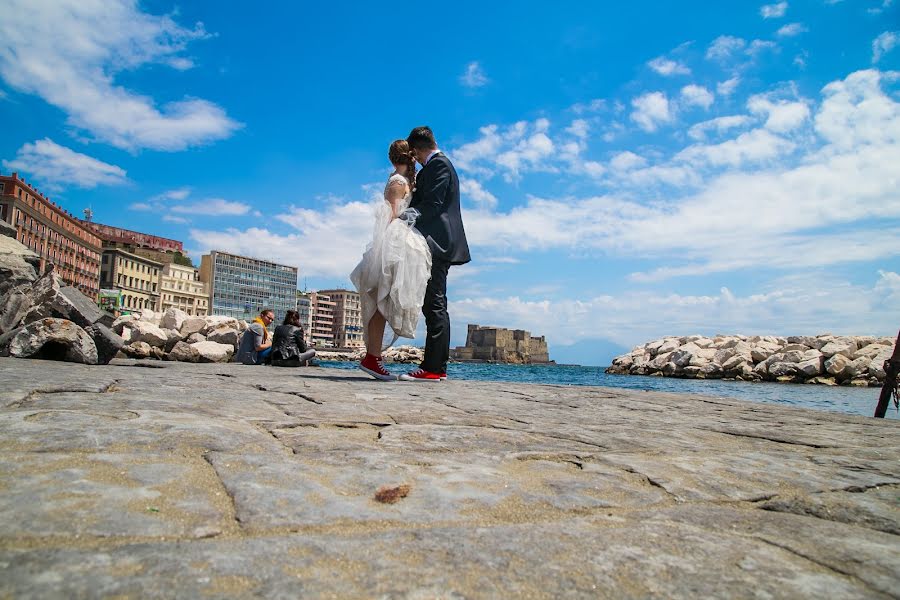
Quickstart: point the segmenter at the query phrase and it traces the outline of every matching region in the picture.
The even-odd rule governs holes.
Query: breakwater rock
[[[858,336],[840,336],[823,334],[815,336],[750,336],[736,335],[667,337],[646,343],[614,359],[606,373],[709,379],[731,379],[745,381],[769,381],[834,385],[881,386],[885,376],[883,363],[891,356],[895,340],[888,337]]]
[[[408,345],[403,345],[388,348],[383,353],[383,357],[386,362],[401,363],[420,363],[424,357],[424,349]],[[361,360],[365,355],[365,349],[333,351],[317,349],[317,358],[321,360],[330,361],[345,361],[352,362]]]

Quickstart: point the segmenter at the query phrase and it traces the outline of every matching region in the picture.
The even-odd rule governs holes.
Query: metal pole
[[[898,333],[898,337],[895,343],[892,355],[884,364],[885,376],[883,385],[875,412],[874,417],[879,418],[884,418],[891,397],[893,392],[897,386],[897,378],[900,371],[900,333]]]

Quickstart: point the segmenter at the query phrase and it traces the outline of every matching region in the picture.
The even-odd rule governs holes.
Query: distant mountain
[[[606,366],[610,365],[614,357],[628,352],[632,349],[604,339],[588,339],[566,346],[550,344],[549,350],[551,359],[560,364],[575,364],[587,366]]]

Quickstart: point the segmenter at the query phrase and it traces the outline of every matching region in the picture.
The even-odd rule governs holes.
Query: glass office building
[[[297,296],[298,268],[264,260],[237,255],[220,251],[214,251],[201,257],[200,279],[209,285],[210,302],[210,314],[229,316],[249,321],[258,316],[261,310],[268,308],[275,312],[276,325],[282,322],[287,310],[296,310]]]

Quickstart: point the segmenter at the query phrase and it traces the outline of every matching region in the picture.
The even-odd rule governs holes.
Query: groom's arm
[[[415,207],[421,214],[418,221],[429,221],[435,219],[443,210],[447,193],[451,180],[451,172],[449,166],[442,161],[434,163],[434,168],[430,178],[420,184],[425,189],[419,189],[421,201]]]

